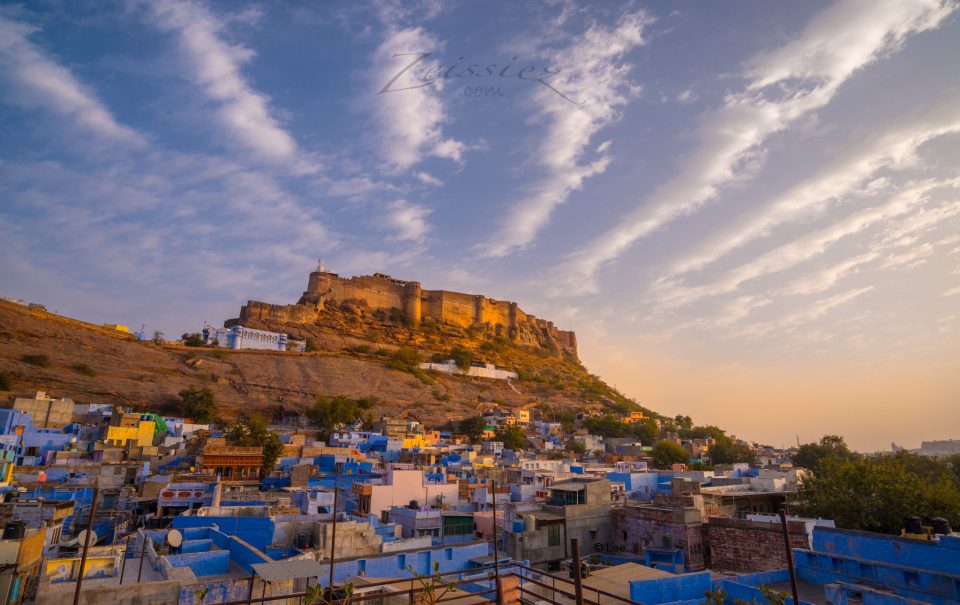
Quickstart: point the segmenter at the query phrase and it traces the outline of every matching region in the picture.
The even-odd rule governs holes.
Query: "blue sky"
[[[722,425],[743,437],[780,444],[838,431],[863,450],[960,436],[960,173],[960,12],[950,0],[689,3],[221,2],[166,0],[157,2],[7,3],[0,6],[0,235],[3,241],[2,294],[42,302],[63,313],[94,322],[117,322],[173,335],[234,316],[246,299],[295,302],[319,256],[340,274],[390,273],[435,288],[463,290],[519,301],[526,310],[577,331],[585,365],[657,411]]]

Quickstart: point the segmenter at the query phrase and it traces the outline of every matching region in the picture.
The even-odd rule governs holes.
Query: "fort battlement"
[[[413,327],[425,321],[450,324],[464,328],[475,327],[488,327],[514,341],[543,347],[558,355],[564,352],[577,356],[577,344],[574,332],[560,330],[551,322],[526,313],[520,309],[517,303],[492,299],[485,296],[444,290],[425,290],[419,282],[399,280],[383,273],[345,278],[324,269],[322,265],[309,275],[307,288],[295,305],[276,305],[258,301],[250,301],[242,307],[239,318],[227,321],[228,325],[245,324],[251,321],[265,321],[294,324],[314,324],[330,302],[341,303],[353,302],[373,311],[399,310]]]

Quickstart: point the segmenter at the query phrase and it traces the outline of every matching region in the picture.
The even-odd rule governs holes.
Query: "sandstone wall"
[[[711,567],[716,570],[745,573],[779,569],[786,567],[787,563],[781,524],[728,518],[712,517],[709,522],[707,531],[710,549]],[[792,548],[807,548],[808,545],[803,523],[788,522],[788,534]]]
[[[309,278],[307,288],[296,305],[275,305],[251,300],[242,308],[239,319],[227,321],[228,326],[253,320],[286,323],[314,324],[326,301],[360,300],[371,310],[400,309],[414,326],[425,320],[446,323],[464,328],[479,325],[489,325],[496,328],[498,334],[503,334],[522,343],[546,348],[559,355],[563,350],[576,356],[577,344],[574,332],[558,330],[553,323],[525,313],[515,303],[490,299],[485,296],[441,290],[423,290],[419,282],[398,280],[382,274],[344,278],[330,272],[312,272]]]

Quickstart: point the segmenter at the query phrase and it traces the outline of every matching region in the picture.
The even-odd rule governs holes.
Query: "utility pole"
[[[97,501],[99,490],[99,485],[97,482],[94,487],[93,498],[90,510],[87,528],[84,538],[84,542],[75,592],[73,601],[73,605],[78,605],[79,601],[89,546],[90,539],[93,532],[94,519],[97,506]]]
[[[575,599],[576,605],[584,605],[582,581],[582,571],[579,544],[578,538],[571,538],[570,542],[572,555],[571,562],[573,566],[573,575],[575,591]]]

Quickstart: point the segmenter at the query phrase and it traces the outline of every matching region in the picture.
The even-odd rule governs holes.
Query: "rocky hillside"
[[[307,408],[318,394],[376,398],[374,413],[396,414],[405,409],[415,418],[434,424],[471,415],[493,403],[508,408],[537,403],[547,407],[579,410],[594,407],[626,410],[634,405],[584,368],[574,358],[558,358],[542,350],[448,326],[434,326],[411,331],[399,320],[369,318],[348,310],[334,309],[315,326],[295,328],[265,324],[259,327],[281,329],[310,340],[312,351],[307,353],[238,351],[134,341],[131,337],[66,318],[0,301],[0,371],[8,377],[12,391],[0,393],[0,399],[11,399],[13,394],[38,390],[84,402],[115,403],[174,413],[179,409],[179,391],[191,385],[212,388],[221,414],[228,418],[244,413],[273,414],[279,406],[296,413]],[[448,358],[452,352],[462,358],[493,363],[519,372],[520,380],[505,381],[444,375],[418,370],[411,360]]]

